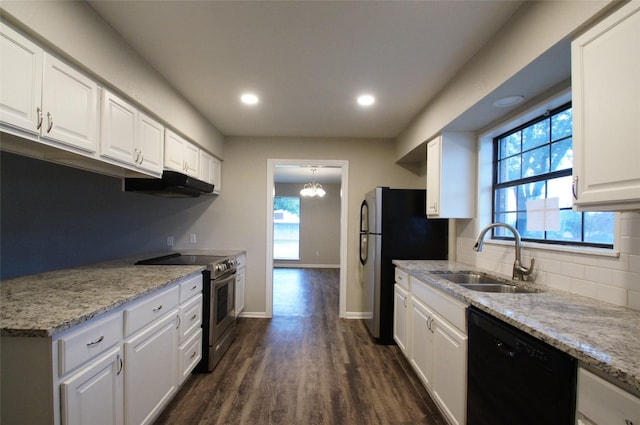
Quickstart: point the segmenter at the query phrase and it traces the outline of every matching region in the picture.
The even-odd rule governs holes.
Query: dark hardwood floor
[[[363,424],[447,424],[444,420],[397,346],[381,346],[373,344],[362,321],[338,319],[338,269],[274,269],[274,319],[239,319],[239,335],[212,374],[193,374],[158,419],[156,424],[247,424],[308,425],[333,424],[340,425]]]

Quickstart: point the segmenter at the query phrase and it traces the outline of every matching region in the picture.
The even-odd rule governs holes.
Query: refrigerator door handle
[[[369,231],[368,214],[368,205],[366,200],[365,200],[361,203],[360,214],[360,233],[368,233]]]
[[[368,234],[366,233],[361,233],[360,236],[359,246],[360,250],[359,256],[360,258],[360,262],[363,266],[367,263],[368,257],[368,245],[367,247],[368,242],[367,240]]]

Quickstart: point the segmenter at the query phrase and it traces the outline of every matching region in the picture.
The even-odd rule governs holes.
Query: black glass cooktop
[[[227,258],[223,256],[203,255],[185,255],[177,253],[167,255],[143,260],[134,263],[137,265],[207,265],[212,264]]]

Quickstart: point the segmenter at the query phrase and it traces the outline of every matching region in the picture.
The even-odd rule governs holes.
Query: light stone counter
[[[204,271],[205,266],[134,266],[134,261],[151,256],[103,263],[48,272],[11,279],[0,282],[0,328],[2,336],[49,337],[101,314],[115,309],[126,303],[167,286],[187,276]]]
[[[539,284],[528,283],[524,285],[545,290],[544,292],[519,294],[497,293],[485,293],[467,289],[440,277],[432,272],[449,272],[474,270],[473,267],[445,261],[393,260],[394,264],[416,278],[435,287],[460,300],[476,307],[530,334],[571,355],[589,367],[598,371],[617,381],[636,394],[640,392],[640,312],[632,309],[561,291]]]

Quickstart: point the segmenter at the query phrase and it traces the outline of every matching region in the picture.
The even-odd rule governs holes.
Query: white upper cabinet
[[[475,138],[472,133],[443,133],[427,143],[427,160],[426,185],[427,191],[426,195],[427,201],[426,211],[428,217],[439,218],[473,218],[475,214],[476,156],[476,147]]]
[[[206,182],[214,185],[214,193],[219,194],[221,191],[221,162],[206,151],[200,149],[200,166],[199,170],[200,174],[200,179]]]
[[[44,58],[42,110],[44,115],[44,122],[41,129],[43,138],[75,147],[90,153],[95,153],[98,149],[98,88],[97,83],[51,55],[45,53]]]
[[[172,131],[168,129],[165,132],[164,168],[184,173],[199,179],[199,159],[200,149]]]
[[[573,176],[574,180],[574,207],[579,210],[640,210],[640,3],[636,0],[625,5],[572,41],[572,67],[574,158]]]
[[[98,88],[96,82],[87,77],[43,50],[32,42],[3,23],[0,23],[2,38],[0,49],[0,58],[2,62],[0,101],[0,120],[4,124],[32,135],[39,136],[44,140],[63,144],[91,154],[97,152],[98,144]]]
[[[164,127],[156,121],[139,111],[133,106],[107,90],[102,90],[101,134],[100,143],[102,157],[114,160],[125,165],[129,165],[132,169],[141,170],[151,174],[159,176],[162,170],[162,155],[164,143],[163,138]]]
[[[15,127],[36,135],[40,133],[41,117],[43,55],[44,53],[41,48],[7,26],[0,21],[1,36],[0,41],[0,62],[2,66],[2,72],[0,72],[0,122]]]
[[[152,118],[141,112],[140,111],[138,119],[138,133],[137,144],[140,154],[138,161],[138,167],[149,172],[160,175],[162,173],[164,149],[164,126],[160,123]]]

